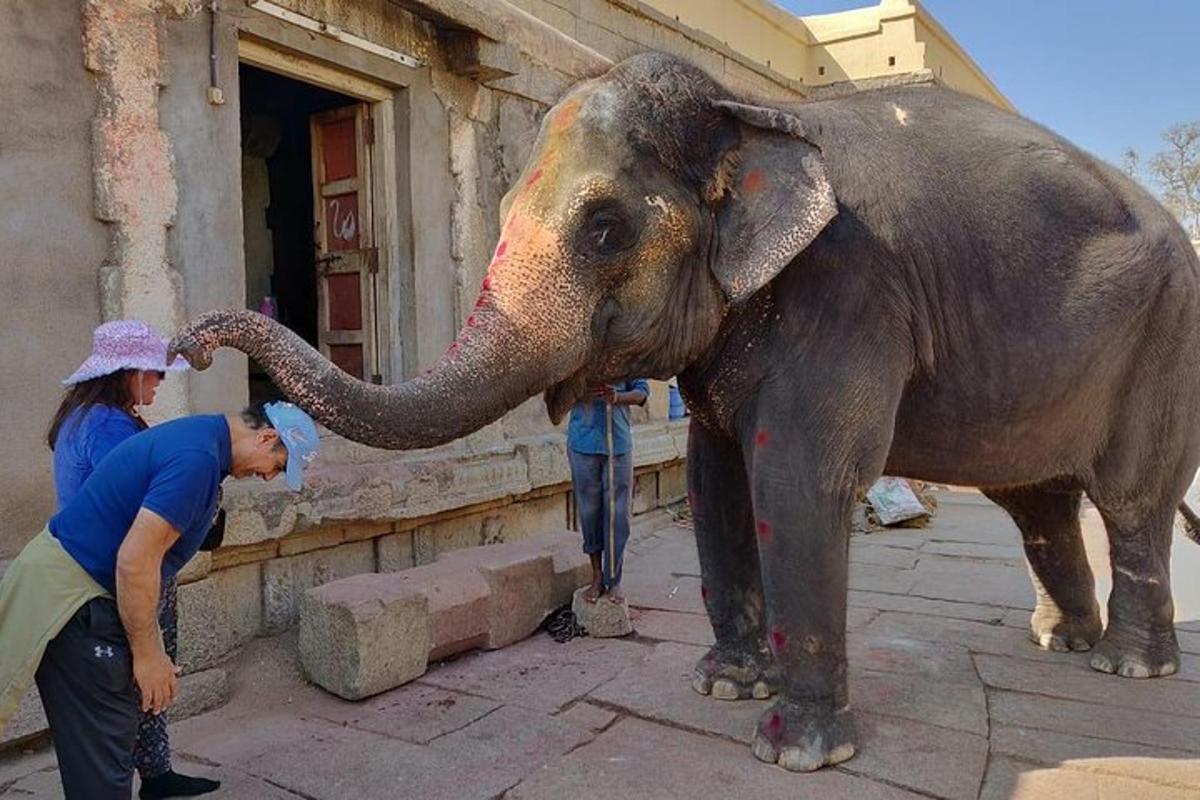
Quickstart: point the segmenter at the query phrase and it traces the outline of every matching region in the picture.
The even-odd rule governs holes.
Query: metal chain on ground
[[[564,643],[576,638],[587,636],[586,630],[579,625],[569,603],[559,608],[548,617],[543,624],[543,627],[557,643]]]

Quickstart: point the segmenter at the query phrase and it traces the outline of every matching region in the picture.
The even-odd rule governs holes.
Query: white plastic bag
[[[882,525],[891,525],[908,520],[929,515],[929,512],[920,501],[904,479],[895,477],[883,476],[868,490],[867,498]]]

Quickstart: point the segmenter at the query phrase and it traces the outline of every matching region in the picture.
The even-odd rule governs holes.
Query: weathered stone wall
[[[12,555],[40,529],[54,508],[50,453],[42,438],[63,389],[59,382],[76,368],[90,348],[91,329],[101,321],[98,275],[108,244],[108,231],[93,213],[91,129],[98,102],[95,82],[85,69],[81,48],[83,20],[79,3],[9,0],[4,5],[0,29],[0,105],[5,119],[0,126],[0,271],[4,307],[0,317],[0,338],[5,343],[0,359],[0,431],[0,558]]]

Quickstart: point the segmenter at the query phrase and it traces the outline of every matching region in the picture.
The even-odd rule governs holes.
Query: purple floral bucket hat
[[[188,363],[181,357],[177,357],[171,365],[166,364],[168,342],[157,334],[148,324],[134,320],[119,320],[101,324],[94,330],[92,352],[73,374],[63,381],[63,385],[73,385],[125,369],[162,372],[176,372],[188,369]]]

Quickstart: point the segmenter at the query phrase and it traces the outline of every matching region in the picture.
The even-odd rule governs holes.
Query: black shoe
[[[181,797],[188,797],[206,794],[214,791],[219,788],[221,782],[205,778],[182,775],[171,770],[161,775],[142,781],[139,796],[142,800],[158,800],[162,798]]]

